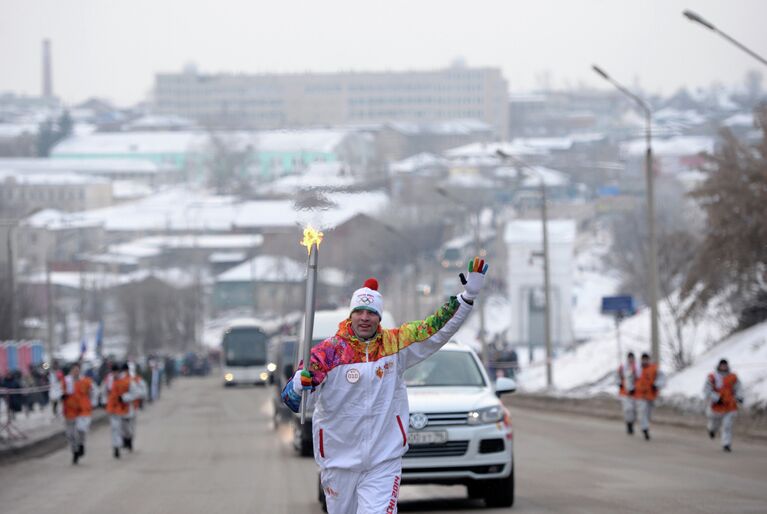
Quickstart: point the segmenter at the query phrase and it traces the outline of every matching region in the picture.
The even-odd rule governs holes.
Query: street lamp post
[[[549,249],[548,233],[547,192],[544,178],[537,170],[526,163],[499,149],[497,153],[500,158],[508,160],[521,167],[528,170],[538,177],[541,196],[541,208],[543,255],[544,303],[544,331],[546,370],[546,383],[548,388],[553,387],[552,364],[553,354],[551,336],[551,317],[550,284]],[[532,360],[532,351],[530,356]]]
[[[697,23],[710,30],[718,34],[765,65],[767,65],[767,59],[759,55],[716,27],[714,25],[697,14],[689,10],[685,10],[682,14],[692,22]]]
[[[655,218],[654,179],[652,167],[652,147],[651,143],[652,137],[652,112],[648,104],[612,78],[600,67],[593,65],[592,69],[599,75],[622,93],[632,99],[644,113],[646,128],[645,132],[646,146],[645,166],[646,180],[647,218],[649,243],[648,248],[649,278],[649,300],[651,311],[651,349],[652,357],[656,364],[660,362],[658,322],[658,276],[657,257],[658,251]]]

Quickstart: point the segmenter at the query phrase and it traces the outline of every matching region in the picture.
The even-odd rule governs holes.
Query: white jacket
[[[316,390],[310,394],[315,402],[312,422],[315,459],[321,468],[340,468],[356,471],[364,471],[390,459],[401,457],[408,450],[407,429],[409,422],[409,410],[407,393],[403,375],[404,371],[432,355],[448,342],[469,315],[472,306],[459,297],[453,297],[425,320],[407,323],[396,329],[380,329],[372,340],[364,343],[353,335],[348,318],[340,323],[338,333],[312,348],[310,366]],[[296,412],[301,400],[291,379],[283,391],[283,401]]]

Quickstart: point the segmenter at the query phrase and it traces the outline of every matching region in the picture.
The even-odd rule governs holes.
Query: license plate
[[[408,435],[408,440],[410,444],[442,444],[448,441],[447,431],[425,431],[423,432],[410,432]]]

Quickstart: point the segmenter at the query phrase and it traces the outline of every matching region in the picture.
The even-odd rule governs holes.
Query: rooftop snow
[[[57,144],[51,152],[52,157],[65,157],[71,154],[140,154],[144,153],[161,154],[181,154],[202,150],[208,145],[210,138],[208,132],[196,131],[139,131],[115,133],[96,133],[88,135],[71,137]],[[338,129],[315,129],[309,130],[248,132],[228,132],[219,134],[222,138],[231,140],[236,145],[252,145],[255,152],[313,152],[332,153],[350,132]]]
[[[109,184],[110,182],[104,178],[72,173],[27,173],[19,171],[6,169],[0,169],[0,181],[6,181],[10,180],[19,184],[30,185],[77,185],[100,184]]]
[[[73,172],[124,173],[128,172],[132,173],[153,174],[163,171],[161,166],[149,160],[129,159],[79,159],[73,158],[61,159],[39,158],[0,158],[0,168],[20,171],[41,172]]]
[[[330,229],[360,213],[372,213],[382,210],[389,202],[385,193],[374,192],[358,193],[329,193],[325,196],[335,206],[322,210],[298,210],[291,200],[246,201],[240,202],[230,197],[214,196],[177,187],[137,201],[104,208],[74,213],[69,216],[79,219],[102,223],[107,231],[210,231],[229,232],[238,228],[262,229],[279,227],[284,228],[304,226],[311,223],[318,228]]]
[[[390,171],[393,173],[411,173],[424,168],[433,167],[442,167],[447,166],[447,160],[430,153],[424,152],[390,164]]]
[[[707,136],[677,136],[665,139],[654,138],[652,141],[652,148],[654,156],[684,156],[695,155],[702,152],[713,153],[715,142],[714,138]],[[646,142],[643,138],[626,142],[621,144],[621,154],[628,156],[644,156],[646,149]]]
[[[261,255],[256,257],[229,270],[223,273],[216,278],[216,282],[303,282],[306,276],[306,265],[295,260],[286,257],[265,255]]]
[[[563,186],[569,184],[569,177],[565,173],[542,166],[529,166],[533,171],[523,168],[522,170],[512,166],[506,166],[495,169],[495,173],[496,177],[502,178],[517,178],[521,172],[524,177],[522,184],[525,187],[532,188],[540,186],[541,179],[548,186],[552,187]]]
[[[542,239],[542,222],[537,220],[517,220],[507,223],[504,235],[504,241],[507,243],[541,243]],[[550,243],[571,243],[575,241],[576,233],[576,221],[567,219],[565,220],[548,220],[547,225],[548,238]]]
[[[451,158],[480,157],[491,157],[498,158],[498,152],[499,150],[505,154],[514,156],[537,155],[546,155],[547,153],[544,149],[534,148],[515,141],[511,142],[473,143],[445,151],[445,155]]]

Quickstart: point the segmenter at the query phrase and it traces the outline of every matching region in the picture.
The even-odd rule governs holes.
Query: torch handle
[[[318,259],[318,246],[312,245],[309,251],[309,258],[307,272],[305,315],[305,322],[302,357],[304,369],[308,369],[310,363],[315,306],[315,295],[317,275]],[[308,402],[308,393],[305,389],[302,393],[301,410],[301,415],[300,420],[302,426],[305,422],[307,404]]]

